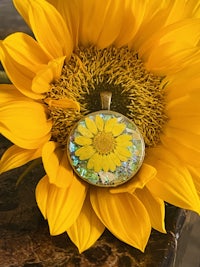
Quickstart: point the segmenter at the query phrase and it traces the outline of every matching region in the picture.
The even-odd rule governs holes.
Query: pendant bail
[[[112,94],[110,91],[102,91],[101,93],[100,91],[100,96],[101,100],[102,110],[110,110],[110,109]]]

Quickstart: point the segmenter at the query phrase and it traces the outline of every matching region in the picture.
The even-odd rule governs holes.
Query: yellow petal
[[[119,135],[125,130],[126,126],[125,124],[121,123],[119,124],[117,124],[113,127],[112,132],[114,136],[118,136]]]
[[[36,188],[36,197],[37,203],[43,215],[47,218],[49,225],[51,235],[56,235],[60,234],[64,232],[75,222],[79,215],[83,205],[86,195],[87,189],[85,185],[79,180],[74,176],[70,187],[66,188],[59,188],[54,185],[49,183],[47,176],[41,179]]]
[[[123,19],[124,19],[124,9],[125,9],[124,5],[124,1],[118,0],[114,0],[108,1],[103,1],[107,3],[107,6],[105,10],[102,18],[99,17],[99,12],[98,14],[94,19],[94,24],[102,27],[99,33],[99,34],[96,45],[100,48],[104,48],[112,44],[117,38],[120,32],[121,27]],[[103,9],[101,7],[103,2],[99,0],[99,11]]]
[[[94,153],[88,161],[87,167],[90,169],[93,169],[94,167],[95,172],[99,172],[103,167],[103,159],[102,155],[98,154],[99,153]]]
[[[95,122],[97,127],[99,131],[103,131],[104,126],[104,122],[102,118],[98,115],[95,117]]]
[[[115,139],[118,145],[121,145],[125,147],[125,146],[128,147],[126,146],[131,146],[132,144],[133,143],[129,141],[132,139],[131,135],[125,134],[119,136]]]
[[[118,194],[110,194],[108,189],[100,189],[92,188],[90,197],[93,209],[99,218],[108,229],[118,238],[124,242],[141,250],[144,251],[146,245],[151,231],[151,226],[149,217],[147,211],[137,197],[128,193]]]
[[[38,103],[29,101],[12,101],[14,102],[9,102],[4,105],[1,105],[0,110],[0,118],[1,116],[0,129],[2,134],[9,139],[14,143],[19,146],[28,149],[33,149],[38,148],[44,143],[48,141],[50,137],[51,123],[50,121],[47,121],[46,112],[44,106]]]
[[[191,64],[189,69],[188,71],[188,67],[185,68],[174,75],[170,75],[165,79],[162,82],[166,84],[165,91],[166,89],[166,103],[170,103],[172,100],[172,102],[177,98],[179,98],[185,96],[189,94],[197,94],[195,93],[199,91],[199,86],[200,80],[199,73],[200,63],[198,64]],[[187,82],[190,81],[190,83]]]
[[[55,6],[64,19],[68,27],[70,33],[73,39],[73,42],[77,48],[78,45],[79,27],[82,23],[82,21],[80,24],[80,19],[82,16],[82,15],[80,11],[81,5],[80,0],[68,1],[60,1],[48,0],[51,4]]]
[[[92,146],[87,145],[89,146],[84,146],[80,148],[75,151],[75,155],[80,157],[80,160],[85,160],[90,158],[95,152],[95,151]]]
[[[137,26],[136,31],[137,31],[134,37],[129,44],[130,47],[134,47],[136,51],[140,49],[153,35],[161,29],[162,29],[168,16],[169,16],[170,10],[174,2],[170,1],[160,0],[155,0],[153,1],[135,1],[135,6],[136,6],[133,10],[134,17],[136,21]]]
[[[175,72],[179,71],[190,64],[191,60],[191,57],[199,52],[198,48],[196,47],[175,52],[173,52],[174,43],[172,42],[173,43],[168,43],[155,47],[148,60],[144,60],[148,63],[145,64],[146,69],[152,72],[156,72],[157,74],[161,75],[168,74],[166,75],[172,74]]]
[[[101,155],[97,153],[96,152],[93,156],[93,162],[94,160],[93,166],[94,164],[94,171],[96,172],[98,172],[102,169],[103,165],[103,161],[102,163],[103,159],[102,155]]]
[[[174,128],[174,130],[186,131],[187,132],[197,134],[199,135],[200,133],[200,124],[198,123],[200,120],[200,116],[195,116],[197,117],[191,116],[193,117],[177,118],[171,119],[167,121],[166,127],[172,129],[170,128]]]
[[[104,231],[105,227],[98,218],[93,209],[90,202],[89,197],[87,197],[85,201],[82,209],[77,219],[73,225],[69,228],[68,227],[67,232],[70,238],[73,242],[78,247],[79,253],[81,253],[89,248],[94,244]]]
[[[46,143],[43,148],[42,151],[42,158],[44,167],[47,174],[49,178],[49,182],[56,185],[56,186],[64,188],[68,187],[71,183],[73,178],[73,171],[67,157],[66,151],[63,151],[61,147],[57,146],[59,145],[52,141]]]
[[[29,26],[30,26],[28,12],[28,8],[29,10],[28,4],[29,2],[27,1],[13,0],[13,3],[15,7],[18,11],[20,14],[24,19]]]
[[[124,11],[122,23],[119,34],[116,40],[115,39],[115,44],[119,47],[126,45],[133,39],[143,20],[146,6],[148,2],[142,1],[137,1],[127,0],[122,2],[124,2]]]
[[[10,84],[0,84],[0,104],[3,104],[7,102],[19,100],[25,101],[29,101],[29,98],[28,98],[19,92],[14,85]]]
[[[27,16],[32,30],[37,40],[46,53],[53,58],[57,58],[63,56],[70,57],[73,47],[72,40],[67,27],[63,19],[56,9],[46,1],[42,1],[36,0],[34,1],[24,0],[22,4],[19,0],[15,0],[15,4],[20,11],[25,9],[25,6],[28,7],[28,12],[26,12],[26,18]]]
[[[173,138],[169,138],[165,136],[161,136],[161,140],[163,145],[174,154],[181,160],[186,163],[194,166],[198,167],[199,165],[200,152],[195,149],[188,148],[187,146],[178,142]]]
[[[46,98],[44,101],[45,103],[49,105],[49,107],[55,107],[63,109],[74,109],[80,112],[80,104],[77,102],[69,98],[64,98],[56,100],[50,98]]]
[[[172,119],[179,118],[185,118],[195,116],[195,117],[200,115],[200,110],[199,101],[200,93],[199,88],[198,90],[191,92],[193,93],[188,93],[167,103],[166,108],[166,115],[170,118],[174,118]]]
[[[0,173],[2,173],[7,171],[21,166],[29,162],[30,161],[35,159],[41,157],[41,148],[35,149],[24,149],[19,147],[15,145],[14,145],[9,148],[6,151],[3,155],[0,162]]]
[[[172,72],[183,67],[186,60],[190,58],[196,50],[196,46],[199,40],[200,35],[199,30],[200,23],[200,19],[189,19],[187,20],[180,21],[162,28],[162,29],[154,34],[142,47],[140,54],[144,56],[145,53],[150,55],[148,59],[146,64],[147,68],[153,71],[161,70],[165,73]],[[183,65],[179,64],[183,62]]]
[[[113,42],[117,36],[119,32],[123,17],[121,13],[123,13],[121,8],[125,5],[122,1],[104,0],[99,0],[92,2],[88,0],[82,1],[72,1],[75,3],[70,3],[65,6],[60,0],[61,5],[58,5],[59,10],[63,9],[62,14],[64,13],[65,18],[70,26],[71,30],[74,33],[76,41],[79,36],[79,42],[83,45],[94,44],[101,48],[107,46]]]
[[[156,230],[161,232],[166,233],[165,226],[165,206],[164,201],[158,198],[153,196],[145,186],[143,189],[137,189],[135,192],[136,196],[138,197],[145,207],[149,215],[151,222],[152,227]]]
[[[119,158],[116,154],[117,153],[110,153],[110,155],[109,155],[111,159],[115,164],[115,165],[120,166],[121,164],[121,162]]]
[[[91,133],[96,134],[97,132],[97,128],[95,123],[92,119],[88,118],[86,118],[85,121],[86,125],[88,129]]]
[[[153,194],[159,198],[173,205],[183,208],[193,210],[200,213],[200,201],[198,196],[191,176],[188,170],[178,158],[166,149],[160,146],[160,147],[149,149],[146,157],[145,161],[153,166],[157,169],[157,174],[155,178],[148,182],[147,187],[150,191]]]
[[[91,145],[92,144],[92,140],[91,139],[84,136],[79,136],[75,138],[75,143],[76,143],[83,146],[87,145]]]
[[[127,192],[132,194],[135,190],[139,188],[140,189],[144,188],[145,185],[152,179],[156,176],[156,169],[150,165],[143,163],[139,171],[131,180],[124,184],[118,187],[110,189],[110,192],[114,194],[122,193],[126,193]]]
[[[18,32],[8,36],[3,42],[3,44],[9,54],[15,61],[24,66],[31,71],[35,73],[41,69],[46,64],[47,64],[50,59],[44,52],[36,41],[30,36],[24,33]]]
[[[111,172],[115,171],[116,167],[116,165],[114,161],[113,162],[112,154],[109,154],[104,156],[104,161],[107,161],[108,163],[109,169]]]
[[[85,127],[79,124],[78,127],[78,131],[84,136],[90,138],[94,137],[93,136],[92,132],[91,132]]]
[[[105,172],[109,172],[108,171],[110,168],[109,160],[107,156],[108,155],[102,155],[102,168]]]
[[[174,128],[170,127],[166,127],[164,133],[165,136],[173,139],[177,142],[184,146],[190,148],[188,149],[193,149],[199,151],[200,153],[200,135],[192,133],[187,131],[181,130]],[[192,123],[191,126],[192,128]]]
[[[125,157],[130,157],[131,156],[131,152],[127,149],[121,146],[117,145],[116,148],[117,153],[118,151],[118,155]]]
[[[196,168],[190,165],[187,166],[192,176],[195,187],[199,196],[200,199],[200,168],[199,166]]]
[[[49,183],[47,175],[40,180],[36,187],[36,198],[37,204],[41,212],[45,219],[47,219],[47,204],[48,194],[50,187],[50,183]]]
[[[112,119],[108,119],[105,123],[105,127],[104,128],[105,132],[111,132],[113,128],[116,124],[117,123],[117,119],[115,118],[110,118]]]
[[[36,94],[31,90],[32,80],[36,74],[33,72],[28,68],[27,67],[20,64],[13,58],[9,54],[4,46],[0,40],[1,56],[1,62],[8,76],[11,81],[22,94],[31,98],[36,99],[41,99],[44,97],[40,94]]]
[[[59,78],[60,75],[62,70],[65,58],[66,57],[63,57],[50,61],[48,65],[38,72],[37,73],[32,82],[32,90],[37,93],[41,93],[41,94],[49,91],[50,89],[50,83],[54,81]]]

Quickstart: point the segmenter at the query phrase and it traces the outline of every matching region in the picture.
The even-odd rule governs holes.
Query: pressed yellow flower
[[[90,133],[91,137],[85,136],[84,132],[82,133],[80,126],[78,130],[82,135],[75,137],[75,142],[76,144],[83,146],[75,151],[75,155],[79,156],[81,160],[88,160],[87,166],[89,169],[93,168],[97,172],[101,170],[108,171],[108,170],[115,171],[117,165],[119,166],[121,165],[120,161],[126,161],[131,156],[131,152],[127,148],[132,145],[131,141],[131,136],[127,134],[122,134],[125,129],[126,125],[123,123],[118,123],[116,118],[110,118],[104,123],[103,119],[97,114],[95,117],[96,122],[90,118],[85,118],[85,126]],[[100,125],[100,129],[98,129],[98,125]],[[112,160],[116,158],[116,161]]]
[[[76,173],[81,177],[92,184],[104,186],[116,186],[125,182],[132,178],[137,172],[141,166],[144,156],[144,142],[136,126],[129,120],[121,114],[106,110],[103,111],[92,113],[80,120],[76,126],[70,134],[68,148],[69,159]]]
[[[41,212],[48,221],[51,234],[56,235],[66,231],[81,252],[89,248],[100,236],[106,227],[119,239],[143,251],[148,240],[152,228],[165,233],[164,219],[165,215],[164,202],[200,213],[200,202],[199,198],[200,186],[200,123],[199,88],[200,50],[199,45],[200,29],[200,1],[164,0],[149,1],[129,0],[76,0],[72,1],[54,0],[13,0],[17,9],[33,31],[34,38],[19,32],[12,34],[0,43],[1,62],[12,84],[8,85],[0,85],[0,129],[2,134],[15,144],[5,152],[1,160],[0,167],[1,173],[41,157],[47,174],[39,182],[36,189],[36,199]],[[140,169],[132,179],[125,183],[116,187],[108,188],[93,186],[79,178],[74,171],[68,159],[67,147],[69,136],[75,124],[86,115],[101,109],[100,95],[101,91],[110,91],[112,95],[111,109],[128,117],[136,125],[143,137],[146,148],[144,161]],[[129,158],[129,139],[119,128],[119,124],[123,129],[123,123],[119,123],[116,129],[106,132],[105,127],[110,127],[97,118],[98,122],[87,119],[87,126],[77,128],[81,136],[75,140],[81,146],[77,153],[79,158],[88,159],[88,168],[101,168],[108,171],[113,170]],[[97,165],[90,160],[98,149],[105,160],[101,164],[97,156]],[[98,146],[101,138],[107,140],[108,146]],[[118,138],[125,154],[120,152],[121,146],[115,143]],[[105,162],[109,157],[109,163],[105,166]]]

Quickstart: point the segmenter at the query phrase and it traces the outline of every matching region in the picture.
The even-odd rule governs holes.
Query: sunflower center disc
[[[143,161],[145,152],[145,146],[142,135],[140,133],[136,125],[130,120],[122,114],[108,110],[102,110],[97,112],[91,113],[86,116],[79,121],[72,130],[69,136],[68,145],[68,157],[73,169],[79,177],[91,184],[94,185],[106,187],[113,187],[124,183],[131,179],[138,171]]]

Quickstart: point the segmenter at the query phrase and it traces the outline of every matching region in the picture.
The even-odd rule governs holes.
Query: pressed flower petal
[[[112,132],[113,127],[116,125],[117,121],[117,119],[116,118],[112,118],[110,119],[105,122],[104,131],[107,132]]]
[[[3,104],[7,102],[19,100],[20,101],[33,101],[31,100],[19,92],[14,85],[10,84],[0,84],[0,104]]]
[[[0,125],[1,133],[10,140],[17,145],[24,148],[28,149],[32,149],[39,148],[44,142],[48,141],[50,137],[51,124],[50,120],[48,123],[46,116],[44,106],[38,103],[29,101],[12,101],[14,102],[9,102],[5,104],[0,106],[0,114],[1,120]]]
[[[72,180],[73,180],[71,184],[68,188],[60,188],[54,185],[49,183],[47,175],[38,183],[36,190],[36,198],[38,205],[41,210],[42,214],[47,218],[49,225],[51,235],[56,235],[60,234],[64,232],[75,222],[79,215],[83,205],[86,195],[87,189],[85,185],[79,180],[74,176]]]
[[[71,183],[73,178],[73,171],[70,164],[69,164],[67,156],[65,151],[54,142],[50,141],[50,142],[46,143],[43,148],[42,151],[42,158],[45,170],[49,178],[49,182],[54,184],[58,187],[66,188],[66,187],[70,186]]]
[[[116,146],[116,150],[120,156],[129,157],[131,156],[131,152],[127,149],[121,146]]]
[[[95,153],[93,157],[94,167],[95,172],[99,172],[102,168],[102,162],[103,158],[102,160],[102,155],[98,154],[99,153]]]
[[[187,209],[193,210],[200,213],[200,201],[198,196],[191,176],[188,170],[178,158],[165,148],[161,147],[149,149],[147,156],[145,160],[146,161],[157,169],[157,173],[156,177],[147,183],[147,187],[151,193],[169,203],[176,206]]]
[[[106,172],[108,172],[110,166],[109,165],[109,161],[107,155],[102,155],[102,169]]]
[[[79,136],[75,138],[75,143],[76,143],[83,146],[86,145],[91,145],[92,143],[92,139],[88,138],[84,136]]]
[[[92,188],[91,191],[90,197],[93,209],[99,218],[108,229],[118,238],[124,242],[144,251],[146,245],[151,231],[151,226],[149,217],[147,211],[137,197],[128,193],[118,194],[110,194],[108,189],[100,189]]]
[[[109,169],[111,172],[115,171],[116,167],[116,165],[112,158],[111,154],[109,154],[103,157],[106,158],[104,160],[106,161],[107,160],[109,168]]]
[[[124,145],[127,144],[131,143],[129,142],[132,138],[131,135],[125,134],[119,136],[115,139],[119,145],[120,143]]]
[[[88,146],[90,145],[82,147],[77,150],[76,149],[75,155],[80,157],[80,160],[85,160],[90,158],[95,152],[95,151],[92,146]]]
[[[91,133],[96,134],[97,132],[97,128],[95,122],[91,119],[89,118],[85,118],[85,122],[88,129]]]
[[[125,129],[126,127],[127,126],[123,123],[118,124],[114,125],[113,129],[112,130],[113,135],[116,136],[120,135]]]
[[[111,160],[116,164],[114,165],[120,166],[121,164],[119,157],[116,155],[116,153],[111,152],[109,156],[110,156]]]
[[[18,32],[8,36],[3,42],[3,44],[10,56],[22,65],[29,69],[31,71],[35,73],[44,67],[45,63],[46,65],[50,59],[44,52],[36,41],[30,36],[24,33]]]
[[[56,80],[60,76],[62,69],[64,63],[65,57],[61,57],[53,60],[49,62],[49,64],[37,73],[32,82],[32,90],[37,93],[44,93],[49,91],[50,87],[50,83]]]
[[[81,253],[89,248],[94,244],[104,231],[105,227],[98,218],[93,209],[92,208],[89,197],[87,197],[85,201],[82,209],[80,213],[80,214],[75,222],[71,227],[67,229],[67,232],[70,238],[73,242],[78,247],[79,251],[79,253]]]
[[[104,122],[102,118],[98,115],[95,117],[95,122],[97,127],[99,131],[103,131],[104,127]]]
[[[135,192],[136,196],[138,197],[145,207],[149,215],[151,222],[152,227],[157,230],[161,232],[166,233],[165,226],[165,221],[164,223],[165,217],[165,208],[164,201],[158,198],[153,196],[145,186],[143,189],[137,189]]]
[[[91,133],[86,127],[85,127],[79,124],[78,127],[78,131],[84,136],[89,138],[93,137],[92,131]]]
[[[138,173],[129,181],[119,187],[113,188],[110,189],[110,193],[116,194],[121,193],[128,193],[133,194],[135,190],[139,188],[140,189],[144,188],[145,185],[152,179],[156,176],[156,169],[150,165],[143,163]]]
[[[24,149],[19,147],[15,145],[14,145],[9,148],[6,151],[3,155],[0,162],[0,173],[2,173],[7,171],[21,166],[29,162],[30,161],[35,159],[41,157],[41,148],[35,149]]]

